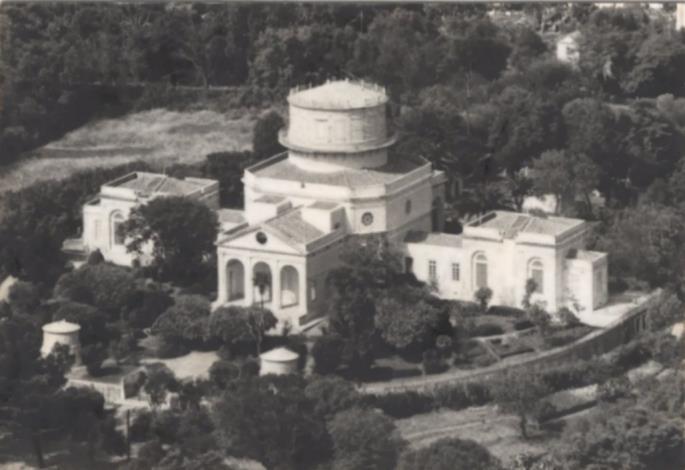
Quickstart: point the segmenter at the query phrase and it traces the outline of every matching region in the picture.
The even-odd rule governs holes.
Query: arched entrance
[[[232,259],[226,264],[227,286],[227,290],[228,300],[230,301],[244,298],[245,294],[245,285],[244,266],[238,259]]]
[[[254,265],[252,282],[253,286],[253,297],[256,302],[262,303],[271,302],[272,298],[272,274],[269,265],[263,262],[259,262]]]
[[[281,270],[280,276],[281,288],[280,297],[281,307],[287,307],[297,305],[299,302],[299,272],[292,266],[284,266]]]

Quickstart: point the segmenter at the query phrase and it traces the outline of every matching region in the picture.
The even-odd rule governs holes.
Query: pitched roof
[[[275,230],[280,234],[286,237],[287,239],[296,243],[305,245],[325,235],[325,233],[302,219],[301,212],[299,208],[264,222],[264,225]]]
[[[213,180],[189,178],[185,179],[180,179],[161,174],[142,172],[135,172],[105,185],[129,189],[139,193],[150,194],[171,194],[181,196],[186,195],[194,191],[215,183]]]
[[[560,235],[570,229],[584,224],[584,220],[578,219],[551,216],[545,217],[536,216],[531,214],[503,211],[493,211],[480,218],[469,223],[466,227],[478,227],[494,229],[502,233],[505,238],[514,238],[520,233],[529,233],[556,236]]]
[[[450,247],[462,247],[462,235],[436,232],[414,231],[409,231],[405,237],[404,242],[407,243],[418,243],[435,246]]]
[[[245,223],[246,219],[244,213],[244,211],[236,209],[229,209],[224,208],[216,210],[216,211],[219,222],[223,224],[225,223],[238,224]]]
[[[63,319],[61,320],[43,325],[42,330],[49,333],[64,334],[78,332],[81,328],[79,324],[69,322]]]
[[[300,356],[298,354],[284,347],[280,347],[266,352],[261,354],[260,357],[268,361],[281,362],[288,362],[297,360]]]

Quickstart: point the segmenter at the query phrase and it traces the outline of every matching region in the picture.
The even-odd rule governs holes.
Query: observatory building
[[[497,211],[465,225],[462,234],[443,233],[443,210],[446,176],[419,155],[400,155],[392,151],[397,138],[387,116],[388,95],[383,87],[364,82],[343,80],[306,88],[294,88],[288,96],[289,112],[288,126],[278,136],[286,151],[244,169],[244,209],[218,209],[218,182],[194,178],[180,180],[161,175],[134,172],[103,186],[98,197],[84,206],[83,238],[69,241],[82,254],[99,248],[107,260],[129,266],[133,261],[117,228],[134,206],[165,195],[180,195],[200,200],[216,210],[222,227],[217,239],[218,287],[214,308],[226,305],[260,305],[274,312],[282,327],[288,324],[297,331],[326,312],[326,274],[340,265],[340,252],[349,241],[381,234],[404,255],[405,269],[432,286],[435,294],[448,299],[471,300],[480,288],[492,289],[492,303],[520,307],[529,278],[537,285],[531,299],[553,312],[565,306],[588,314],[607,301],[607,255],[584,250],[588,225],[583,220]]]
[[[294,328],[304,324],[322,311],[326,273],[337,266],[340,249],[349,238],[384,233],[390,240],[400,244],[409,231],[441,230],[445,175],[420,156],[400,156],[391,154],[396,138],[386,116],[388,96],[382,87],[359,81],[334,81],[316,87],[292,90],[289,96],[289,126],[278,136],[286,151],[246,169],[243,178],[245,193],[244,224],[220,235],[218,242],[219,283],[217,304],[263,305],[273,311],[281,321],[287,320]]]

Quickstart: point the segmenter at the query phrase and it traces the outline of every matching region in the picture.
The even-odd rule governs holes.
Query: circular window
[[[363,214],[361,220],[363,224],[367,226],[372,224],[373,222],[373,217],[372,213],[368,212],[367,212]]]
[[[258,243],[263,244],[265,244],[267,241],[268,240],[266,234],[262,232],[258,232],[256,235],[256,239]]]
[[[405,211],[408,215],[411,211],[412,209],[412,204],[411,200],[407,200],[405,203]]]

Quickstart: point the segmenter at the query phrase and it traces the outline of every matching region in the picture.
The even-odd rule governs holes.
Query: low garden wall
[[[360,392],[370,394],[382,394],[412,391],[419,392],[430,392],[439,387],[474,381],[483,381],[494,378],[505,370],[521,368],[534,369],[542,371],[562,364],[585,359],[604,354],[632,340],[642,331],[646,329],[646,314],[650,307],[658,300],[660,291],[655,291],[641,302],[633,307],[620,318],[601,330],[597,330],[570,344],[546,351],[529,355],[507,358],[492,366],[475,370],[454,371],[443,374],[415,378],[363,384],[358,387]]]

